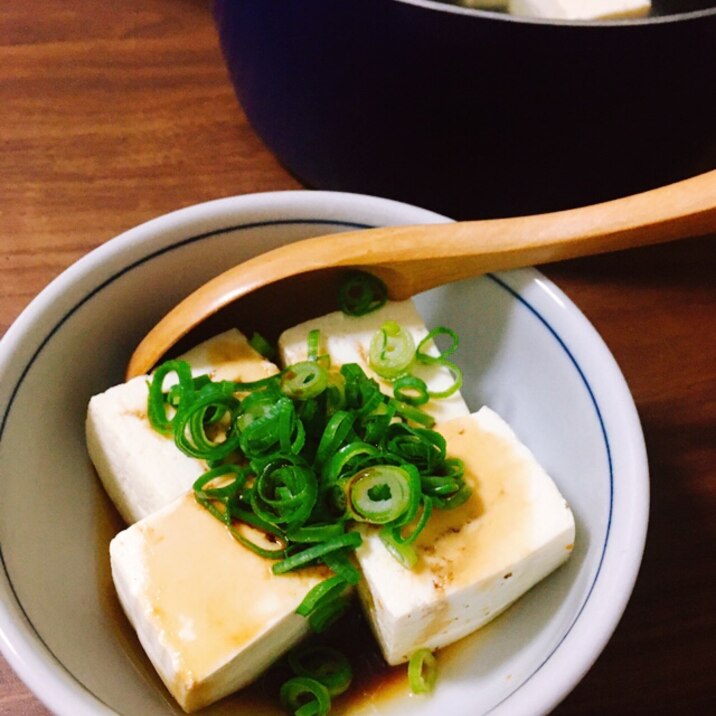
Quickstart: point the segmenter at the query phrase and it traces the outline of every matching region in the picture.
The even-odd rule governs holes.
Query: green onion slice
[[[256,515],[270,524],[277,525],[285,525],[287,529],[300,526],[308,519],[316,502],[318,491],[317,479],[312,469],[292,456],[287,456],[267,463],[255,482],[250,494],[250,502]]]
[[[393,385],[395,399],[416,407],[417,406],[423,405],[429,401],[430,397],[426,383],[421,379],[413,375],[405,375],[398,378]]]
[[[297,568],[307,565],[320,558],[327,553],[347,547],[356,548],[361,544],[362,540],[361,536],[356,532],[350,532],[319,544],[315,545],[293,555],[273,565],[272,570],[274,574],[282,574]]]
[[[327,422],[320,440],[316,453],[316,462],[319,466],[325,463],[340,447],[351,432],[356,416],[346,411],[340,410],[335,412]]]
[[[254,332],[249,342],[249,345],[264,358],[271,360],[276,356],[276,350],[259,332]]]
[[[376,524],[384,524],[395,521],[404,515],[413,501],[419,499],[419,495],[413,493],[409,474],[401,467],[390,465],[376,465],[367,468],[358,473],[351,479],[349,491],[349,503],[356,520]]]
[[[410,656],[408,667],[408,677],[411,690],[414,694],[427,694],[433,691],[437,677],[437,661],[430,649],[424,648],[417,651]]]
[[[316,608],[312,614],[308,617],[310,628],[316,633],[321,633],[325,631],[335,623],[350,607],[351,601],[348,597],[342,596]]]
[[[172,373],[176,374],[178,382],[177,389],[172,392],[172,404],[175,408],[183,400],[190,401],[194,390],[194,382],[189,364],[184,361],[172,360],[164,363],[156,369],[149,384],[148,409],[148,416],[150,423],[155,430],[164,434],[171,434],[177,413],[170,419],[167,414],[167,403],[163,387],[166,378]]]
[[[383,527],[379,533],[379,537],[391,555],[406,569],[411,569],[417,564],[418,556],[414,548],[411,544],[404,544],[396,539],[392,528],[388,527]]]
[[[283,684],[280,691],[280,698],[283,708],[294,716],[325,716],[330,712],[331,700],[328,689],[316,679],[301,676],[297,676],[290,679]]]
[[[327,388],[329,383],[327,371],[319,362],[309,360],[293,364],[283,372],[281,380],[281,390],[288,396],[297,400],[306,400],[317,397]]]
[[[324,580],[312,588],[303,599],[296,611],[300,616],[307,617],[317,608],[341,596],[346,590],[347,584],[342,577],[335,575]]]
[[[346,315],[361,316],[378,309],[386,303],[388,294],[386,285],[375,276],[361,271],[354,271],[349,273],[340,286],[338,300],[340,308]]]
[[[415,356],[415,344],[411,332],[394,321],[387,321],[372,337],[369,348],[369,365],[377,374],[386,379],[392,380],[406,373],[413,363]]]
[[[314,329],[309,332],[307,338],[307,357],[309,361],[314,361],[318,359],[320,352],[320,348],[321,334],[319,329]]]
[[[429,397],[437,399],[444,399],[449,397],[458,391],[459,391],[463,383],[463,374],[461,368],[451,361],[442,359],[439,364],[451,372],[453,379],[453,383],[443,390],[439,391],[429,391]]]
[[[338,650],[328,646],[320,645],[311,645],[298,648],[289,653],[287,660],[290,667],[296,675],[314,679],[324,685],[332,697],[337,696],[345,692],[349,687],[353,676],[350,664],[346,656]]]
[[[459,337],[455,331],[444,326],[439,326],[429,331],[425,337],[420,341],[417,347],[415,356],[417,361],[427,364],[432,364],[440,362],[454,353],[459,344]],[[442,335],[446,336],[450,339],[450,343],[445,350],[441,350],[437,357],[426,352],[436,337]]]
[[[178,447],[187,455],[208,460],[217,460],[225,457],[238,448],[240,435],[233,428],[233,418],[238,405],[238,400],[219,389],[212,391],[203,388],[196,398],[186,407],[181,407],[174,420],[174,438]],[[216,436],[212,437],[209,432],[212,427],[216,432]],[[223,420],[227,425],[221,426]]]

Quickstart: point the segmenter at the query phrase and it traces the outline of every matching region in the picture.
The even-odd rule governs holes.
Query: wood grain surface
[[[124,230],[167,211],[221,196],[299,187],[253,133],[235,99],[218,49],[209,3],[201,0],[2,0],[0,14],[0,335],[46,284],[82,255]],[[554,712],[560,716],[591,714],[716,714],[716,285],[716,250],[714,236],[672,244],[546,266],[545,273],[562,287],[583,310],[611,348],[633,392],[643,424],[651,466],[652,498],[650,530],[643,565],[632,599],[612,640],[585,679]],[[0,715],[38,716],[49,712],[0,660]]]

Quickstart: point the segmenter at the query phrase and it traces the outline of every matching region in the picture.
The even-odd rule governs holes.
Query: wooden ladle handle
[[[438,285],[492,271],[509,269],[712,233],[716,233],[716,174],[715,170],[696,177],[650,191],[604,203],[570,210],[515,218],[408,226],[393,226],[347,232],[298,241],[259,255],[232,268],[203,285],[174,308],[156,325],[135,350],[127,370],[128,378],[148,371],[167,350],[198,323],[228,304],[257,289],[295,275],[328,268],[352,267],[366,270],[384,279],[392,298],[403,299]]]

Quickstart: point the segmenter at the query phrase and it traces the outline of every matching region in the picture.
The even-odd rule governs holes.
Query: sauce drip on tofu
[[[325,578],[329,572],[324,568],[309,568],[281,578],[279,593],[274,587],[277,579],[271,572],[271,562],[235,545],[231,536],[218,520],[208,519],[205,510],[188,494],[180,506],[168,518],[161,521],[160,530],[155,530],[152,525],[142,525],[146,543],[144,554],[147,575],[151,575],[146,586],[154,617],[161,625],[161,630],[172,651],[182,654],[182,674],[189,680],[202,678],[222,664],[227,655],[236,649],[244,647],[275,626],[287,603],[297,606],[309,588]],[[229,550],[217,546],[229,542]]]

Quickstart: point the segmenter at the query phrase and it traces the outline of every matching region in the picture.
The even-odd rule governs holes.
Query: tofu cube
[[[486,406],[476,413],[444,423],[437,428],[447,440],[448,453],[465,461],[465,480],[473,485],[473,494],[465,504],[453,510],[434,510],[430,521],[416,542],[419,561],[412,571],[401,566],[384,547],[375,528],[361,527],[364,541],[356,554],[363,575],[358,592],[387,663],[403,663],[419,648],[437,649],[460,639],[490,621],[568,558],[576,536],[572,512],[550,477],[502,419]]]
[[[272,561],[259,556],[238,543],[223,524],[196,502],[192,494],[187,494],[161,510],[119,533],[110,544],[112,577],[121,603],[143,647],[167,688],[182,708],[189,713],[202,708],[250,683],[308,633],[308,621],[294,612],[310,589],[330,574],[324,567],[309,568],[276,577],[271,570]]]
[[[644,16],[648,14],[651,8],[651,0],[509,0],[509,13],[521,16],[538,18],[564,20],[594,20],[615,19]]]
[[[91,398],[86,419],[86,437],[89,455],[108,494],[126,522],[132,524],[161,508],[191,488],[192,484],[207,468],[204,461],[187,456],[176,447],[173,438],[161,435],[152,428],[147,417],[148,376],[139,376]],[[181,357],[191,364],[194,375],[208,374],[215,380],[253,381],[275,374],[278,369],[254,350],[238,330],[230,330],[202,343]]]
[[[394,321],[411,333],[416,346],[429,332],[411,300],[399,302],[387,302],[382,308],[362,316],[351,316],[339,311],[307,321],[289,329],[280,336],[278,344],[280,357],[284,367],[307,359],[307,336],[311,330],[320,329],[323,349],[330,357],[332,366],[337,367],[349,363],[358,363],[368,376],[376,380],[385,394],[393,396],[393,385],[375,373],[369,365],[369,347],[374,334],[388,321]],[[425,405],[420,407],[439,421],[444,421],[454,417],[469,414],[469,410],[459,391],[448,398],[437,400],[432,399]],[[447,388],[453,383],[453,377],[447,369],[441,366],[417,364],[411,372],[423,379],[431,391],[438,392]],[[432,342],[426,352],[437,355],[437,350]]]

